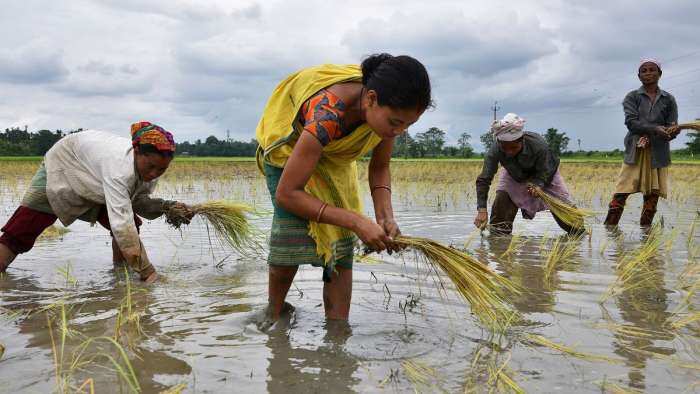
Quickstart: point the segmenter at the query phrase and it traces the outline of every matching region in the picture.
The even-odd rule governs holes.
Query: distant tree
[[[431,127],[426,131],[422,133],[418,133],[416,136],[416,140],[420,146],[421,158],[426,154],[437,156],[441,152],[443,147],[445,143],[445,132],[440,129],[436,127]]]
[[[395,138],[394,143],[394,148],[392,154],[395,157],[402,157],[406,158],[419,156],[417,144],[414,138],[407,132]]]
[[[43,156],[55,143],[63,137],[62,133],[59,129],[55,134],[49,130],[40,130],[36,133],[32,134],[31,143],[32,149],[34,154]]]
[[[480,137],[480,141],[481,143],[484,147],[484,152],[486,152],[490,150],[493,145],[494,141],[494,139],[493,135],[491,131],[487,131],[487,132],[481,135]]]
[[[469,142],[471,138],[470,134],[465,132],[461,134],[458,140],[458,144],[460,155],[463,157],[471,157],[474,152],[472,147]]]
[[[551,150],[558,155],[560,155],[566,150],[568,145],[569,139],[564,132],[560,133],[558,131],[556,128],[549,128],[545,134],[544,137]]]

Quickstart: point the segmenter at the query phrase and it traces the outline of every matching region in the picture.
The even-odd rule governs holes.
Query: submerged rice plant
[[[257,242],[255,238],[256,232],[250,224],[246,215],[256,212],[253,208],[247,205],[232,202],[224,200],[216,200],[194,205],[190,208],[195,214],[204,218],[206,222],[212,226],[217,237],[223,244],[229,246],[236,251],[243,252],[248,248],[258,246]],[[166,222],[176,228],[180,228],[181,225],[189,222],[185,216],[185,211],[175,204],[166,213]]]
[[[568,240],[561,238],[561,237],[555,240],[547,256],[544,267],[544,281],[548,283],[552,275],[561,264],[572,257],[576,252],[579,246],[579,241],[582,237],[582,235],[574,239]]]
[[[606,292],[601,296],[600,301],[602,303],[612,296],[619,292],[628,291],[635,288],[640,288],[644,286],[652,280],[654,276],[654,269],[647,264],[651,258],[655,256],[661,244],[661,229],[658,224],[653,226],[649,232],[645,241],[633,253],[623,254],[616,267],[616,279],[610,286]]]
[[[480,321],[490,328],[499,330],[505,328],[505,324],[512,319],[513,311],[506,299],[508,293],[518,293],[519,291],[511,281],[495,272],[471,256],[456,249],[448,247],[426,238],[399,236],[394,241],[401,246],[414,250],[420,253],[431,268],[436,272],[441,271],[450,278],[459,294],[470,304],[472,312],[478,317]]]
[[[574,357],[589,361],[601,361],[618,364],[624,363],[624,360],[617,358],[581,352],[572,347],[569,347],[565,345],[553,342],[540,335],[532,334],[525,334],[525,340],[533,344],[546,347]]]
[[[437,371],[434,368],[430,367],[424,363],[414,359],[407,359],[401,363],[404,373],[412,384],[416,392],[428,391],[432,392],[437,391],[438,387],[437,385],[439,378]]]

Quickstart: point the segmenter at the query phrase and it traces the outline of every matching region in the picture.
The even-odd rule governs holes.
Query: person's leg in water
[[[299,266],[283,266],[269,265],[268,294],[268,306],[267,313],[268,317],[274,321],[279,319],[280,315],[284,309],[286,304],[285,302],[286,296],[293,281]]]
[[[107,212],[106,207],[102,206],[99,212],[97,219],[98,223],[110,232],[110,234],[112,241],[111,245],[113,254],[113,261],[114,265],[120,267],[126,264],[125,258],[123,256],[121,250],[118,245],[112,233]],[[136,215],[134,215],[135,226],[137,227],[137,231],[140,235],[140,228],[142,224],[142,220]]]
[[[626,202],[629,195],[628,193],[617,193],[613,195],[612,199],[609,204],[609,209],[605,220],[603,225],[612,226],[616,226],[619,222],[623,213]]]
[[[651,226],[656,212],[657,212],[657,206],[659,198],[659,194],[654,192],[643,196],[643,205],[641,214],[640,219],[640,226]]]
[[[36,240],[46,228],[52,225],[58,219],[55,215],[42,212],[26,207],[20,206],[1,230],[4,233],[0,237],[0,272],[5,272],[8,267],[15,259],[18,254],[25,253],[32,249]]]
[[[489,224],[490,230],[493,234],[511,234],[513,227],[513,223],[517,214],[518,208],[512,201],[507,192],[501,190],[497,191],[492,207]]]
[[[324,283],[323,296],[326,319],[331,320],[348,320],[352,294],[352,268],[345,268],[335,265],[335,271],[331,273],[331,280]]]

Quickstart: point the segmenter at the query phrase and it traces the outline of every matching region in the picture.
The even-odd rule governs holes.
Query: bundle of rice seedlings
[[[549,348],[574,357],[589,361],[603,361],[611,363],[620,364],[624,363],[624,360],[607,356],[585,353],[579,351],[572,347],[570,347],[557,343],[551,341],[541,335],[531,334],[525,334],[525,339],[530,343]]]
[[[623,254],[622,258],[618,263],[616,270],[617,278],[610,286],[606,292],[601,297],[600,302],[603,303],[610,297],[616,294],[617,291],[621,292],[644,287],[647,283],[652,281],[655,275],[654,270],[649,267],[648,263],[651,258],[655,256],[661,243],[661,230],[659,225],[654,225],[650,231],[645,241],[637,250],[630,254]]]
[[[519,292],[515,285],[508,279],[496,273],[473,257],[456,249],[448,247],[426,238],[399,236],[393,240],[400,246],[411,249],[420,253],[431,268],[436,272],[441,271],[449,277],[459,294],[470,304],[472,312],[478,317],[481,322],[491,329],[500,330],[505,329],[515,314],[505,298],[508,293],[514,294]]]
[[[3,344],[1,342],[0,345],[0,360],[1,360],[4,354],[5,348]]]
[[[696,131],[700,131],[700,120],[696,121],[680,124],[678,126],[681,130],[684,129],[691,129]]]
[[[246,214],[255,213],[254,209],[248,205],[236,203],[224,200],[215,200],[199,204],[194,205],[189,208],[196,214],[202,217],[214,228],[214,232],[222,243],[240,252],[244,251],[248,247],[258,246],[255,237],[255,232],[247,219]],[[172,205],[165,214],[166,218],[166,222],[175,228],[179,228],[183,224],[189,223],[184,210],[177,205]]]
[[[568,242],[562,241],[562,238],[556,239],[547,255],[547,257],[544,268],[544,281],[548,283],[552,275],[560,264],[573,256],[577,250],[579,245],[579,241],[582,236]]]
[[[593,212],[585,209],[579,208],[561,200],[558,198],[543,191],[541,188],[536,187],[534,188],[537,197],[541,199],[550,210],[556,216],[565,223],[573,228],[584,230],[584,219],[587,217],[593,216]]]

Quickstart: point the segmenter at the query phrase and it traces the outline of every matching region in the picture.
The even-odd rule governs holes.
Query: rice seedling
[[[521,245],[525,243],[526,240],[521,237],[521,236],[517,234],[513,234],[511,238],[511,240],[508,246],[508,247],[500,257],[502,258],[506,258],[506,257],[510,258],[517,250]]]
[[[401,366],[405,375],[414,387],[414,391],[419,392],[428,391],[433,392],[438,389],[439,377],[437,372],[435,369],[428,366],[424,363],[414,359],[403,360]]]
[[[248,205],[236,203],[224,200],[216,200],[194,205],[191,208],[194,214],[202,217],[212,226],[217,237],[224,244],[239,252],[244,252],[247,248],[259,246],[255,238],[256,233],[245,215],[253,213],[256,211]],[[181,225],[189,222],[185,216],[185,212],[176,205],[174,205],[165,213],[167,223],[176,228],[180,228]]]
[[[126,293],[118,308],[115,327],[114,340],[118,341],[122,332],[123,325],[126,325],[133,328],[137,335],[143,335],[144,333],[141,327],[140,321],[142,313],[136,311],[133,299],[133,294],[130,277],[127,269],[125,266],[124,273],[126,290],[125,291]]]
[[[74,277],[71,272],[73,266],[69,263],[67,263],[65,267],[58,267],[57,272],[64,278],[66,285],[67,286],[76,287],[78,283],[78,279]]]
[[[700,131],[700,121],[692,121],[694,122],[690,122],[679,124],[678,126],[681,130],[685,130],[689,129],[691,130]]]
[[[640,394],[644,392],[633,388],[623,387],[614,383],[606,381],[596,382],[596,383],[601,389],[603,393],[620,394]]]
[[[507,359],[503,362],[501,366],[496,369],[496,365],[492,363],[488,365],[489,374],[489,378],[487,382],[487,386],[494,388],[498,393],[506,392],[510,392],[518,394],[523,394],[526,392],[508,375],[507,365],[511,358],[511,354],[509,352]]]
[[[700,312],[695,312],[691,313],[679,314],[674,314],[673,318],[669,320],[669,326],[671,329],[678,330],[700,320]]]
[[[608,299],[617,293],[643,287],[654,278],[654,274],[653,269],[647,264],[652,257],[656,254],[661,243],[661,238],[660,234],[661,230],[659,225],[654,225],[650,231],[645,241],[633,253],[623,254],[616,267],[616,279],[609,287],[607,291],[601,296],[599,302],[603,303]]]
[[[572,347],[565,346],[565,345],[553,342],[540,335],[532,334],[525,334],[525,340],[533,344],[549,348],[574,357],[588,361],[601,361],[616,364],[620,364],[624,363],[624,360],[617,358],[581,352]]]
[[[657,330],[643,328],[628,324],[622,324],[612,322],[605,323],[599,323],[592,326],[597,329],[604,328],[614,333],[619,336],[631,338],[644,339],[654,339],[668,337],[668,333]]]
[[[506,300],[507,293],[520,293],[515,285],[508,279],[496,273],[468,254],[425,238],[401,236],[395,239],[396,243],[405,248],[409,248],[420,253],[434,272],[442,271],[453,283],[458,293],[470,304],[472,312],[488,327],[496,330],[504,328],[504,324],[511,319],[514,312]]]
[[[72,330],[68,328],[68,320],[64,306],[62,304],[59,320],[60,343],[54,336],[52,320],[48,312],[46,316],[53,357],[57,391],[62,393],[81,392],[85,387],[89,388],[91,393],[94,393],[94,381],[88,377],[79,387],[73,384],[75,372],[83,372],[99,358],[106,358],[115,369],[119,378],[126,382],[131,392],[139,393],[141,389],[134,370],[124,349],[113,338],[107,337],[88,338],[78,345],[68,358],[66,354],[67,339],[78,334]],[[98,345],[104,342],[118,353],[117,359],[109,354],[107,350]],[[97,352],[88,354],[88,349],[95,345]]]
[[[1,360],[4,354],[5,350],[5,346],[1,343],[0,344],[0,360]]]
[[[535,187],[534,189],[537,197],[541,199],[550,210],[556,216],[565,223],[573,228],[583,230],[585,229],[584,222],[585,218],[593,215],[592,211],[580,208],[563,201],[556,197],[545,192],[540,188]]]
[[[183,390],[187,389],[187,385],[183,383],[182,383],[162,391],[158,394],[181,394]]]
[[[566,239],[561,237],[555,240],[546,258],[544,266],[544,274],[543,279],[548,284],[552,275],[560,265],[563,262],[571,258],[576,252],[578,250],[579,242],[582,237],[582,234],[576,238],[567,241]]]

